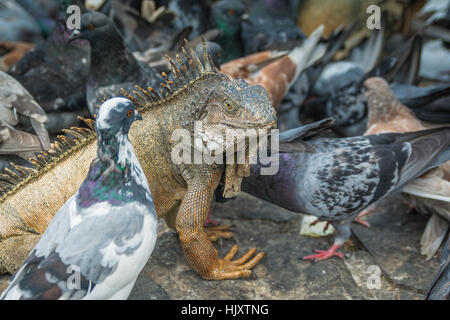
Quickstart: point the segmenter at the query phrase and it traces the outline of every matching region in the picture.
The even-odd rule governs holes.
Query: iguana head
[[[137,106],[150,109],[163,105],[177,124],[174,129],[180,126],[184,129],[188,129],[195,139],[194,146],[198,146],[197,142],[202,141],[202,148],[213,149],[222,152],[237,144],[239,140],[245,139],[245,135],[241,134],[244,130],[253,129],[253,136],[261,134],[260,129],[268,130],[276,127],[277,120],[274,109],[271,104],[267,93],[263,87],[258,85],[250,86],[243,80],[235,80],[217,71],[214,67],[211,58],[208,53],[205,41],[203,41],[203,51],[201,61],[192,48],[187,50],[182,48],[183,59],[177,55],[178,65],[168,56],[172,71],[172,80],[165,73],[161,74],[166,80],[166,84],[160,84],[167,90],[167,94],[164,98],[152,89],[146,90],[137,86],[144,96],[135,91],[133,96],[125,92],[123,94],[133,100]],[[227,133],[235,132],[233,139],[226,139]]]
[[[276,127],[276,119],[275,111],[270,102],[267,92],[262,86],[258,85],[250,86],[243,79],[233,80],[223,75],[223,80],[214,86],[215,88],[206,99],[204,106],[197,120],[201,126],[197,126],[200,130],[195,131],[196,136],[200,136],[205,147],[208,147],[208,143],[214,142],[213,147],[221,146],[223,150],[232,146],[235,146],[238,141],[245,139],[245,135],[250,136],[260,133],[260,129],[270,130]],[[226,140],[227,135],[238,140]],[[247,130],[249,129],[259,129],[259,130]]]

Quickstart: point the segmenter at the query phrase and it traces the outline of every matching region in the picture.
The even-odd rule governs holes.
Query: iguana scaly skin
[[[131,94],[123,93],[133,101],[144,119],[133,127],[128,136],[149,182],[158,216],[165,218],[168,225],[178,232],[183,250],[191,266],[205,279],[229,279],[247,276],[251,273],[250,269],[262,259],[263,253],[253,256],[257,249],[251,250],[239,259],[231,261],[237,250],[237,245],[223,258],[219,258],[216,250],[208,238],[203,226],[209,210],[214,191],[224,175],[225,182],[225,196],[232,196],[240,192],[242,177],[249,174],[249,165],[219,164],[173,164],[170,151],[176,142],[171,140],[173,130],[185,128],[193,137],[195,121],[201,121],[204,130],[199,133],[204,145],[211,140],[225,147],[230,145],[220,137],[225,137],[225,129],[250,128],[270,129],[276,127],[276,117],[265,90],[259,86],[249,86],[242,80],[232,80],[213,69],[211,59],[203,49],[203,64],[191,49],[188,54],[182,49],[186,65],[178,56],[179,68],[169,57],[174,77],[173,81],[163,74],[167,82],[162,86],[168,90],[164,98],[151,89],[145,90],[139,87]],[[46,228],[54,213],[76,192],[87,173],[89,164],[96,155],[95,133],[92,129],[72,128],[64,131],[74,138],[61,136],[48,153],[38,156],[34,163],[34,170],[16,166],[14,170],[3,172],[0,182],[0,272],[14,272],[21,264]],[[92,121],[86,120],[92,128]]]

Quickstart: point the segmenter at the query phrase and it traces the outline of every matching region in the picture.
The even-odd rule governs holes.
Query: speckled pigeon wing
[[[327,139],[323,138],[313,144],[320,152],[314,153],[304,162],[305,168],[303,187],[298,189],[301,202],[306,204],[307,212],[327,220],[343,219],[347,216],[355,214],[355,209],[366,207],[376,199],[380,185],[380,162],[379,155],[373,151],[373,147],[368,140],[363,138],[355,139]],[[382,186],[388,189],[391,183],[388,178],[389,185]],[[393,160],[391,159],[385,159],[386,163]]]
[[[437,129],[425,130],[414,132],[401,134],[391,133],[369,136],[365,136],[374,144],[385,144],[392,145],[393,151],[397,154],[396,159],[398,167],[401,173],[397,185],[398,188],[412,179],[424,173],[434,167],[446,161],[450,155],[447,151],[450,141],[450,128],[445,129],[439,128]],[[405,155],[406,159],[402,160]]]

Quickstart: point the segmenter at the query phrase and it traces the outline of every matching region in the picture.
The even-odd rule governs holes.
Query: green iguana
[[[202,63],[191,49],[188,54],[183,48],[183,59],[177,55],[178,65],[168,57],[173,75],[172,81],[164,73],[166,94],[154,92],[150,87],[146,90],[136,86],[138,90],[123,94],[134,102],[143,119],[132,128],[129,135],[144,172],[149,181],[158,217],[164,217],[169,226],[177,230],[185,256],[193,268],[205,279],[230,279],[249,276],[252,268],[262,259],[264,253],[255,254],[256,249],[252,249],[240,259],[231,260],[237,251],[237,245],[223,258],[219,258],[217,251],[209,240],[204,228],[204,222],[207,216],[215,189],[223,177],[225,181],[225,196],[232,196],[240,192],[242,177],[249,174],[249,164],[175,164],[171,158],[171,151],[177,142],[170,140],[175,129],[187,129],[192,139],[194,132],[194,122],[201,123],[203,128],[199,133],[204,145],[212,141],[226,148],[225,133],[226,129],[253,128],[270,129],[276,127],[276,117],[266,92],[261,86],[249,86],[244,80],[232,80],[215,70],[204,47]],[[60,136],[47,153],[39,154],[33,162],[34,169],[17,166],[1,173],[0,182],[0,273],[13,273],[22,263],[36,243],[59,208],[76,192],[87,173],[89,164],[96,156],[97,145],[92,120],[85,120],[90,128],[73,128],[64,130],[67,135]]]

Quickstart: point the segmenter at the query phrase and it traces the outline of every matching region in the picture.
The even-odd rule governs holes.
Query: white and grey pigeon
[[[26,89],[15,79],[6,73],[0,71],[0,155],[17,154],[25,158],[31,157],[36,152],[49,149],[50,141],[45,125],[47,117],[45,112]],[[30,124],[36,135],[18,129],[16,126],[28,127]]]
[[[142,87],[150,86],[158,92],[162,88],[163,78],[157,71],[141,62],[136,60],[132,53],[127,48],[123,38],[119,31],[111,20],[105,15],[99,12],[88,12],[81,15],[81,30],[75,29],[70,36],[68,41],[70,42],[76,39],[85,39],[89,41],[91,46],[91,64],[87,84],[86,93],[87,103],[91,114],[95,114],[97,104],[105,98],[110,98],[121,94],[121,87],[127,91],[135,90],[136,83]]]
[[[43,236],[24,263],[11,280],[8,287],[2,295],[1,299],[127,299],[140,272],[149,258],[154,248],[157,235],[157,220],[152,197],[148,183],[128,138],[128,132],[133,122],[142,119],[128,99],[122,98],[113,98],[103,103],[99,111],[96,123],[96,128],[98,143],[98,157],[92,163],[87,176],[77,193],[68,200],[56,214]]]
[[[350,224],[361,211],[382,197],[400,190],[407,183],[433,168],[450,159],[450,128],[442,128],[406,133],[393,133],[345,138],[316,137],[324,130],[331,127],[333,122],[329,119],[284,132],[280,136],[280,151],[278,163],[279,169],[275,175],[261,175],[261,167],[274,166],[275,162],[264,165],[251,165],[251,175],[242,181],[242,191],[292,211],[311,215],[330,222],[336,230],[335,243],[327,250],[316,250],[316,254],[303,258],[321,260],[334,256],[344,256],[337,251],[351,235]]]

